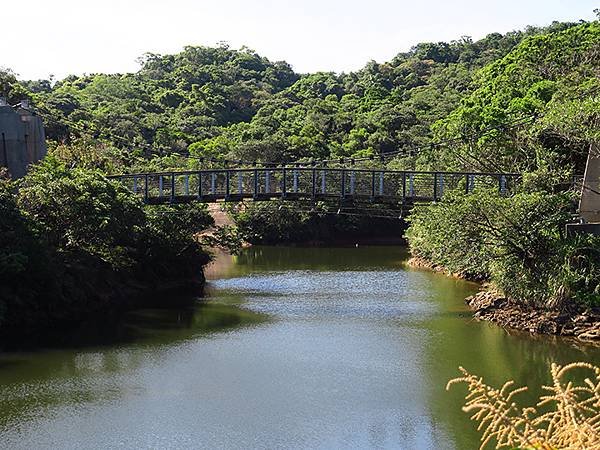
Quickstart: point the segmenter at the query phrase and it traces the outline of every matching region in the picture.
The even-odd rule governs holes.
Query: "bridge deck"
[[[120,180],[148,204],[228,201],[285,199],[290,200],[330,200],[367,201],[375,203],[408,203],[436,201],[448,190],[461,189],[468,193],[479,187],[495,188],[502,194],[510,192],[519,178],[518,174],[498,173],[436,172],[341,168],[313,167],[306,168],[281,167],[277,168],[225,169],[127,174],[110,177]]]

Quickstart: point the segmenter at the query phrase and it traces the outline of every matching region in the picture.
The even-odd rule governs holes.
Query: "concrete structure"
[[[46,155],[47,151],[43,124],[40,117],[33,112],[27,101],[23,101],[15,108],[11,107],[4,99],[0,97],[0,166],[6,167],[13,178],[19,178],[25,175],[30,164],[40,160]]]
[[[600,149],[592,144],[590,147],[584,177],[581,188],[581,194],[579,206],[579,213],[580,223],[572,224],[568,224],[566,228],[567,234],[571,236],[579,233],[600,235]]]
[[[585,223],[600,223],[600,149],[590,146],[582,187],[581,197],[579,207],[579,214]]]

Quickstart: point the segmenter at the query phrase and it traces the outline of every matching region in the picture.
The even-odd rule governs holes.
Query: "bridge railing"
[[[481,187],[494,188],[504,195],[512,191],[519,179],[519,174],[498,173],[437,172],[318,167],[310,168],[280,167],[276,168],[222,169],[117,175],[112,177],[121,180],[130,189],[150,203],[186,202],[196,199],[202,201],[285,198],[290,199],[368,199],[372,201],[391,201],[414,202],[439,200],[449,190],[461,189],[468,193]]]

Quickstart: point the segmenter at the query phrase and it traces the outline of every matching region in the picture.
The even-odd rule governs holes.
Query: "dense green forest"
[[[234,50],[227,47],[187,47],[177,55],[144,55],[139,72],[130,74],[73,76],[52,84],[49,80],[20,82],[8,72],[0,78],[2,89],[13,102],[24,96],[29,97],[44,117],[48,138],[56,144],[84,147],[86,164],[105,165],[105,169],[118,171],[140,163],[134,157],[176,154],[189,154],[235,161],[285,161],[310,158],[346,157],[395,152],[400,152],[409,158],[403,165],[419,163],[423,167],[435,165],[430,156],[414,148],[427,146],[436,137],[432,125],[451,114],[473,90],[481,68],[500,59],[529,37],[548,35],[578,26],[574,23],[555,23],[545,28],[530,28],[505,34],[494,33],[478,41],[465,37],[453,42],[423,43],[385,63],[370,62],[359,72],[338,74],[332,73],[296,74],[286,62],[272,62],[249,49]],[[186,162],[169,159],[155,164],[180,165]]]
[[[185,258],[205,259],[192,234],[211,223],[202,207],[181,208],[178,214],[165,214],[142,205],[103,175],[143,170],[327,159],[375,157],[360,164],[410,169],[507,171],[523,173],[522,182],[510,198],[482,189],[471,195],[448,191],[440,203],[414,208],[406,235],[413,254],[449,271],[492,282],[510,298],[540,307],[560,308],[570,304],[597,304],[600,300],[600,242],[594,237],[567,238],[563,228],[576,212],[577,193],[571,187],[572,176],[582,173],[589,148],[600,142],[600,23],[581,21],[501,34],[495,32],[476,42],[466,36],[452,42],[422,43],[384,63],[370,62],[359,72],[298,74],[286,62],[272,62],[247,48],[187,47],[177,55],[144,55],[139,72],[127,74],[72,76],[60,81],[22,81],[9,71],[0,71],[0,93],[14,103],[28,97],[46,122],[51,157],[20,182],[3,184],[1,196],[3,244],[0,248],[0,274],[3,290],[0,305],[0,322],[19,326],[18,311],[41,304],[55,312],[53,301],[65,305],[84,294],[71,295],[55,281],[80,266],[72,262],[85,260],[84,268],[103,264],[113,275],[134,274],[143,278],[141,267],[152,266],[157,273],[186,265]],[[373,231],[374,221],[362,218],[331,219],[319,204],[299,212],[291,205],[253,205],[234,214],[243,237],[254,242],[293,242],[328,238],[341,232]],[[46,286],[56,293],[47,304],[39,299]],[[171,236],[164,227],[180,230]],[[182,258],[183,264],[165,264]]]

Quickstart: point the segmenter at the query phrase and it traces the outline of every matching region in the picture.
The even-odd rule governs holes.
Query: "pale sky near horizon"
[[[340,72],[360,69],[370,60],[384,62],[421,41],[449,41],[466,35],[478,39],[492,32],[506,32],[530,25],[546,25],[555,20],[564,21],[591,20],[595,19],[594,9],[600,7],[599,0],[372,0],[368,1],[346,0],[220,0],[216,1],[182,0],[106,0],[91,2],[80,0],[3,0],[2,39],[0,43],[0,67],[13,69],[22,79],[47,78],[51,73],[59,79],[69,74],[130,72],[138,69],[137,58],[146,52],[167,54],[179,51],[186,45],[214,45],[220,41],[228,42],[234,49],[246,45],[272,60],[286,60],[299,72],[332,71]]]

